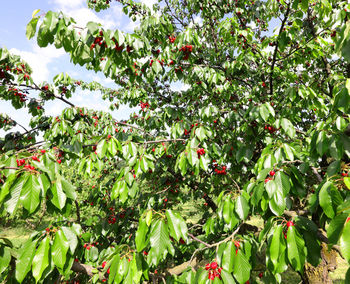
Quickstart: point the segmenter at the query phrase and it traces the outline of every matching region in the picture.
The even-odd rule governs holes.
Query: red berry
[[[210,265],[211,269],[215,270],[218,266],[217,262],[212,262]]]
[[[62,161],[63,160],[59,159],[57,161],[60,165]]]
[[[48,228],[44,229],[47,231],[45,232],[50,232],[50,229]]]
[[[260,277],[258,278],[262,278],[263,276],[263,272],[260,272],[258,276]]]
[[[288,221],[286,225],[287,227],[288,228],[295,225],[294,224],[292,221]]]
[[[41,152],[42,154],[46,153],[46,150],[42,149]]]
[[[348,223],[350,221],[350,217],[347,217],[346,222],[344,223]]]
[[[270,176],[274,176],[275,175],[275,171],[270,171],[269,174]]]
[[[107,262],[105,260],[102,264],[102,268],[104,268],[106,266]]]

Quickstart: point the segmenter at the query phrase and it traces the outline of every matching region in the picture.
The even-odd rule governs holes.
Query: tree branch
[[[271,96],[273,93],[273,77],[274,69],[276,62],[278,50],[278,41],[283,30],[285,24],[288,18],[290,11],[290,4],[289,2],[288,7],[283,20],[282,21],[278,36],[277,37],[276,44],[273,56],[272,64],[271,65],[271,69],[269,77],[270,93]]]

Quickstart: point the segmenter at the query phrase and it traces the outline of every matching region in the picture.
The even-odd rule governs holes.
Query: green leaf
[[[52,248],[51,247],[53,261],[56,266],[62,270],[64,266],[66,261],[66,255],[69,248],[69,244],[62,230],[58,230],[55,235],[55,237]]]
[[[268,195],[269,199],[272,199],[277,190],[277,186],[275,181],[273,180],[271,180],[266,183],[265,184],[266,191]]]
[[[350,268],[349,268],[346,273],[345,278],[345,284],[349,284],[350,282]],[[349,60],[350,62],[350,57]]]
[[[195,131],[196,137],[198,137],[199,140],[202,141],[206,138],[206,132],[203,126],[199,126]]]
[[[304,241],[301,237],[297,232],[295,228],[295,226],[291,226],[288,228],[287,235],[287,248],[288,258],[291,265],[296,271],[303,272],[303,268],[305,263],[305,245]]]
[[[324,212],[329,218],[333,218],[335,214],[332,203],[331,189],[335,186],[329,181],[327,181],[322,187],[319,193],[319,201],[320,205],[324,211]]]
[[[37,17],[33,17],[27,25],[26,32],[26,36],[28,39],[29,40],[34,37],[35,33],[36,33],[36,29],[39,18]]]
[[[152,214],[153,216],[152,210],[149,210],[146,215],[145,219],[147,226],[150,226],[152,219]]]
[[[160,63],[156,60],[152,63],[152,68],[155,73],[157,74],[163,70],[163,69]]]
[[[350,189],[350,177],[344,177],[344,179],[343,179],[345,184],[348,189]]]
[[[289,193],[291,186],[289,179],[289,177],[281,171],[278,171],[275,175],[274,180],[276,184],[277,188],[278,191],[283,192],[284,195],[286,195]]]
[[[32,273],[37,283],[41,278],[42,274],[46,268],[47,267],[49,266],[49,262],[50,244],[50,239],[47,235],[40,243],[40,244],[37,250],[33,259],[32,268]]]
[[[259,113],[262,119],[266,122],[268,119],[270,115],[270,111],[269,110],[265,104],[264,104],[262,105],[261,105],[259,109]]]
[[[244,283],[249,280],[250,276],[251,265],[250,264],[246,256],[246,255],[243,254],[241,249],[238,249],[237,253],[234,258],[234,270],[233,274],[236,279],[239,283]]]
[[[290,138],[294,138],[296,134],[296,131],[293,125],[288,119],[284,118],[282,118],[281,121],[281,125],[283,129]]]
[[[184,241],[187,241],[187,226],[183,218],[177,213],[169,209],[169,210],[166,211],[167,222],[169,230],[171,236],[176,239],[178,243],[181,237]]]
[[[236,160],[238,163],[244,160],[247,162],[250,160],[251,160],[253,153],[251,149],[251,148],[241,145],[236,153]]]
[[[289,144],[284,143],[283,146],[284,151],[287,159],[291,161],[294,161],[294,156],[292,148],[288,145]]]
[[[75,191],[76,187],[63,178],[61,178],[61,181],[62,189],[68,198],[75,200],[77,197],[77,195]]]
[[[330,243],[331,244],[337,244],[343,230],[345,222],[348,216],[348,214],[341,214],[334,217],[329,224],[328,228],[327,229],[327,236]]]
[[[274,233],[272,235],[271,240],[269,243],[269,245],[267,251],[267,257],[268,255],[270,259],[273,264],[275,269],[274,269],[275,271],[278,266],[278,262],[280,255],[280,250],[281,242],[283,242],[283,229],[282,225],[276,225],[278,226],[274,229]]]
[[[16,173],[13,173],[8,176],[5,182],[2,186],[0,192],[0,205],[1,205],[3,201],[10,192],[10,189],[13,183],[18,180],[18,177]]]
[[[64,235],[66,238],[69,245],[70,251],[73,256],[75,251],[75,250],[78,244],[78,239],[76,234],[73,229],[64,226],[60,228],[63,231]]]
[[[200,155],[200,161],[199,159],[200,163],[200,167],[205,171],[208,171],[208,162],[206,158],[202,155],[201,157]]]
[[[66,203],[66,199],[67,199],[66,195],[63,191],[61,180],[62,179],[58,178],[50,189],[53,195],[53,197],[51,200],[52,204],[56,206],[58,209],[62,210],[64,207]]]
[[[282,191],[277,190],[274,194],[272,199],[269,202],[269,207],[272,212],[277,216],[281,216],[285,210],[286,204],[285,198]]]
[[[95,33],[96,35],[97,31],[99,31],[100,27],[100,25],[94,22],[89,21],[86,25],[87,28],[93,36]]]
[[[341,163],[338,159],[338,161],[334,161],[328,166],[327,171],[327,175],[330,177],[340,172],[341,167]]]
[[[11,257],[10,248],[1,244],[0,245],[0,275],[7,269],[10,263],[11,259]]]
[[[235,281],[232,276],[231,273],[228,272],[224,270],[222,270],[221,273],[221,277],[224,283],[225,284],[230,284],[235,283]]]
[[[15,211],[17,207],[20,196],[21,191],[29,176],[30,175],[24,174],[19,177],[14,184],[11,185],[10,192],[10,196],[7,196],[5,203],[5,206],[6,210],[9,214],[13,214]]]
[[[108,145],[105,139],[101,140],[98,144],[96,148],[96,152],[99,158],[101,159],[105,157],[106,152],[108,148]]]
[[[23,185],[21,193],[20,201],[23,206],[30,214],[34,212],[40,203],[40,197],[41,189],[37,176],[33,175],[29,175],[26,181]]]
[[[241,195],[236,199],[235,204],[235,211],[240,218],[240,219],[244,220],[247,218],[249,211],[249,205],[246,199],[243,195]]]
[[[318,136],[316,142],[316,148],[317,152],[321,157],[326,152],[329,146],[328,143],[328,139],[325,132],[323,131],[321,131]]]
[[[229,241],[226,245],[224,250],[223,251],[221,261],[221,265],[223,269],[229,273],[231,273],[233,272],[234,264],[234,260],[236,252],[236,248],[233,241]]]
[[[135,242],[137,251],[140,252],[147,246],[148,242],[146,236],[148,231],[148,227],[146,222],[144,218],[140,217],[139,222],[138,228],[136,232]]]
[[[350,221],[348,220],[347,220],[344,227],[342,234],[340,238],[339,244],[343,255],[346,260],[350,263]]]
[[[16,270],[15,275],[16,279],[19,283],[23,283],[22,282],[29,271],[30,271],[32,263],[33,257],[34,259],[36,245],[38,240],[34,240],[30,239],[25,242],[20,250],[19,255],[16,261]]]
[[[173,256],[174,252],[174,249],[170,241],[167,224],[165,224],[163,220],[156,220],[152,225],[150,235],[150,242],[151,248],[149,252],[148,257],[150,260],[154,265],[158,265],[159,261],[165,258],[168,252],[170,252]]]

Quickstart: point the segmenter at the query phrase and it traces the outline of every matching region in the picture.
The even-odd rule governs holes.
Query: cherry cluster
[[[147,102],[142,102],[141,100],[140,104],[140,108],[141,106],[142,111],[146,111],[144,110],[150,107],[150,104]]]
[[[24,159],[20,159],[19,161],[17,158],[16,162],[18,167],[19,167],[25,164],[26,163]]]
[[[202,148],[201,148],[197,150],[198,158],[200,158],[200,156],[205,154],[205,150]]]
[[[218,266],[217,262],[213,261],[215,262],[208,263],[205,267],[205,268],[208,272],[208,279],[213,280],[217,277],[220,279],[221,279],[221,275],[222,268],[218,267]]]
[[[176,39],[177,38],[173,36],[169,36],[169,41],[172,43],[174,43]]]
[[[275,175],[275,171],[270,171],[269,173],[270,177],[268,177],[265,179],[265,183],[270,182],[268,181],[273,180],[273,176]]]
[[[215,168],[214,170],[217,175],[225,175],[227,174],[226,169],[227,167],[226,166],[222,166],[221,169],[221,170],[216,167]],[[215,164],[216,166],[218,165],[216,164]]]
[[[13,92],[14,97],[15,96],[18,96],[19,97],[21,102],[25,102],[27,99],[25,94],[19,92],[18,89],[15,88],[11,88],[10,87],[9,92]]]
[[[103,41],[103,31],[100,31],[99,34],[100,36],[95,38],[94,41],[95,42],[91,44],[90,49],[96,48],[94,47],[98,44],[100,46],[104,45],[106,48],[107,46],[105,41]]]
[[[278,130],[279,129],[277,129],[270,125],[265,125],[264,129],[269,131],[270,134],[271,132],[271,134]]]
[[[178,50],[184,53],[184,55],[183,59],[186,60],[188,59],[190,54],[193,50],[193,46],[191,45],[186,45],[182,47]]]

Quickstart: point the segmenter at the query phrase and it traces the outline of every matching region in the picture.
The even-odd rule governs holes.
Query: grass
[[[28,240],[29,237],[32,232],[33,231],[29,229],[23,226],[24,227],[16,228],[12,228],[0,227],[0,238],[3,237],[4,237],[8,239],[13,243],[14,247],[19,247]]]

